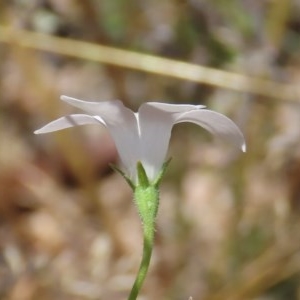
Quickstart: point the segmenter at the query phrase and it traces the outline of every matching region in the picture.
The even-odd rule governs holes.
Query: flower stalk
[[[142,258],[138,272],[134,283],[129,296],[127,300],[135,300],[137,297],[140,291],[147,274],[149,267],[153,248],[154,236],[155,226],[155,222],[151,223],[153,224],[150,223],[146,225],[144,222],[143,227],[143,251]]]
[[[170,159],[164,163],[156,179],[152,182],[150,181],[142,164],[139,160],[137,163],[137,170],[138,184],[135,185],[122,171],[115,167],[112,167],[121,174],[133,189],[134,193],[134,200],[136,205],[142,222],[143,232],[143,251],[141,263],[134,283],[129,296],[127,300],[135,300],[137,297],[141,289],[149,268],[153,248],[156,218],[159,204],[159,185],[164,174],[171,160]]]

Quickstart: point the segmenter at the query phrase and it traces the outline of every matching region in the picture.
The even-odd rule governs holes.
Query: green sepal
[[[166,172],[167,168],[169,165],[172,159],[172,157],[170,157],[167,161],[163,162],[165,163],[163,164],[161,169],[155,180],[153,181],[152,185],[158,188],[158,187],[160,184],[163,177]]]
[[[139,160],[137,163],[137,174],[139,185],[140,186],[144,188],[148,187],[150,185],[149,180],[147,176],[146,172],[141,162]]]
[[[136,187],[134,183],[132,181],[124,172],[114,165],[112,164],[110,164],[110,167],[115,171],[119,173],[126,181],[132,189],[134,191]]]

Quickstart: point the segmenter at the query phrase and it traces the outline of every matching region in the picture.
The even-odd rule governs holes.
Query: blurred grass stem
[[[282,100],[297,100],[300,96],[300,89],[296,85],[286,84],[235,73],[170,59],[160,57],[152,55],[144,54],[96,44],[57,37],[45,34],[32,32],[24,30],[19,30],[4,26],[0,26],[0,42],[11,45],[46,51],[50,52],[98,62],[136,70],[168,76],[176,78],[215,86],[242,92],[248,92]]]

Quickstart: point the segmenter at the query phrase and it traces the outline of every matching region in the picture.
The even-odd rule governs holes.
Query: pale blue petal
[[[172,128],[176,120],[177,115],[196,109],[202,108],[204,106],[167,104],[165,103],[150,102],[144,104],[140,107],[138,117],[140,134],[141,144],[142,162],[148,176],[152,181],[156,177],[166,157],[168,149]]]
[[[141,159],[138,127],[137,123],[137,119],[133,111],[125,107],[121,101],[92,102],[84,101],[66,96],[62,96],[61,99],[66,102],[91,114],[99,116],[104,122],[110,133],[116,145],[120,157],[129,177],[136,180],[136,167],[137,161]]]
[[[49,123],[43,127],[39,129],[34,132],[36,134],[42,134],[50,132],[52,132],[75,126],[81,125],[92,124],[103,124],[103,123],[100,118],[95,117],[83,114],[72,114],[74,115],[65,116]]]
[[[194,110],[205,108],[207,106],[201,105],[181,104],[173,104],[157,102],[148,102],[143,104],[142,104],[139,111],[145,106],[152,107],[157,109],[163,112],[168,113],[172,113],[170,114],[177,113],[182,113]]]
[[[219,113],[204,109],[202,110],[196,110],[187,112],[182,114],[178,114],[176,117],[175,123],[190,122],[198,125],[204,128],[214,135],[222,138],[230,142],[235,146],[239,148],[244,152],[246,151],[246,146],[244,137],[242,133],[239,128],[235,124],[235,123],[225,116]]]
[[[63,95],[59,98],[63,101],[73,106],[82,110],[91,115],[97,115],[106,114],[106,113],[110,114],[113,112],[111,111],[116,112],[116,108],[120,106],[124,107],[121,101],[117,100],[111,101],[86,101],[74,98],[67,96]]]

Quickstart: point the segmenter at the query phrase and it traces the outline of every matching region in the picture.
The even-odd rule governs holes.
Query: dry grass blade
[[[206,67],[189,63],[164,58],[152,55],[143,54],[131,51],[123,50],[112,47],[98,45],[86,42],[72,40],[53,36],[40,33],[36,33],[24,30],[18,30],[3,26],[0,26],[0,42],[12,45],[51,52],[99,62],[146,72],[158,74],[191,81],[234,90],[242,92],[248,92],[283,100],[296,100],[300,95],[300,90],[297,86],[289,84],[284,84],[230,72]]]

